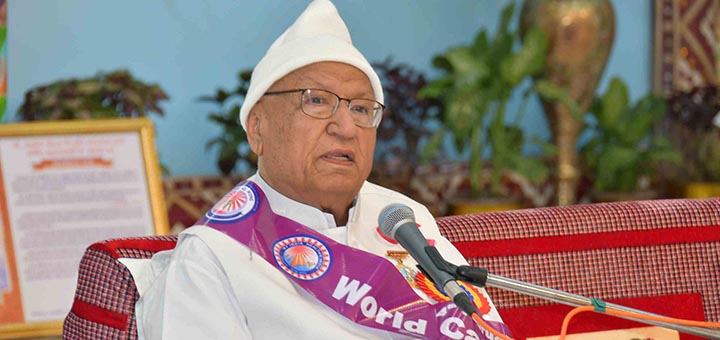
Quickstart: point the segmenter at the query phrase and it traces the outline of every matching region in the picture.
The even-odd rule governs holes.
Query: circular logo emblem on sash
[[[300,280],[309,281],[315,280],[323,276],[327,271],[331,264],[331,255],[327,246],[320,240],[308,235],[298,235],[282,239],[274,243],[273,248],[274,259],[280,268],[290,275]]]
[[[250,215],[257,209],[258,203],[257,199],[258,195],[254,188],[250,185],[246,183],[236,187],[228,193],[209,210],[205,215],[208,219],[218,222],[225,223],[238,221]]]

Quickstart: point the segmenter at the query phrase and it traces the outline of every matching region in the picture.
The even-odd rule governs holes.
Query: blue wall
[[[158,147],[161,161],[168,167],[172,175],[216,174],[215,155],[205,150],[204,144],[221,130],[205,118],[215,106],[195,100],[198,96],[214,92],[215,87],[234,87],[236,71],[254,66],[269,45],[304,8],[308,1],[269,0],[257,1],[222,0],[206,1],[149,0],[100,1],[90,0],[9,0],[8,65],[8,109],[5,119],[12,121],[27,89],[63,78],[92,76],[98,71],[126,68],[143,81],[159,83],[172,98],[163,105],[166,117],[155,117]],[[336,0],[336,5],[349,27],[355,43],[371,62],[384,60],[388,55],[434,75],[430,62],[432,56],[452,46],[470,41],[480,27],[496,27],[500,9],[510,1],[476,0]],[[652,2],[648,0],[613,0],[617,21],[615,44],[600,86],[602,91],[612,75],[618,75],[628,83],[633,99],[651,90],[652,30]],[[549,134],[539,103],[533,102],[528,108],[523,124],[531,133],[547,138]]]

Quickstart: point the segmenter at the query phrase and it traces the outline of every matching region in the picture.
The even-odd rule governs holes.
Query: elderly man
[[[365,182],[371,170],[376,133],[383,112],[381,83],[370,65],[352,44],[346,26],[329,0],[317,0],[276,40],[256,67],[240,118],[253,151],[259,156],[258,173],[239,185],[215,205],[198,224],[183,232],[174,251],[156,254],[138,285],[141,297],[136,307],[140,339],[317,339],[494,338],[462,313],[432,284],[413,268],[414,262],[393,240],[385,238],[377,229],[378,213],[389,204],[400,203],[412,208],[422,234],[433,242],[447,260],[458,264],[467,262],[439,232],[431,214],[421,205],[400,194]],[[466,287],[489,326],[507,334],[507,330],[484,291]]]

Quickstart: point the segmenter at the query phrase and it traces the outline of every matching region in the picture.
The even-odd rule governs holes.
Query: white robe
[[[286,275],[245,246],[216,230],[205,226],[195,226],[182,231],[176,249],[156,254],[152,260],[126,261],[137,283],[141,297],[136,306],[139,339],[153,340],[214,339],[407,339],[408,337],[359,325],[330,309],[289,280]],[[338,242],[382,256],[389,250],[403,250],[399,245],[394,245],[383,239],[376,230],[378,214],[385,206],[394,203],[402,203],[412,208],[424,237],[435,240],[435,245],[446,260],[459,265],[467,263],[460,253],[439,232],[433,217],[425,207],[403,195],[367,182],[362,187],[354,205],[350,210],[347,226],[335,226],[333,216],[313,207],[291,200],[275,191],[257,174],[248,179],[255,182],[264,192],[273,211],[277,214],[294,220],[321,233]],[[486,317],[495,321],[502,321],[491,302],[492,310]],[[407,257],[404,264],[414,267],[415,262]],[[418,295],[430,301],[421,291],[415,290]]]

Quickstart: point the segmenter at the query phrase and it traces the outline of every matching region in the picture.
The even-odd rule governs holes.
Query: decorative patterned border
[[[719,77],[718,63],[720,39],[720,2],[713,0],[655,0],[654,17],[653,88],[655,93],[668,95],[677,90],[688,90],[693,87],[718,83]]]

